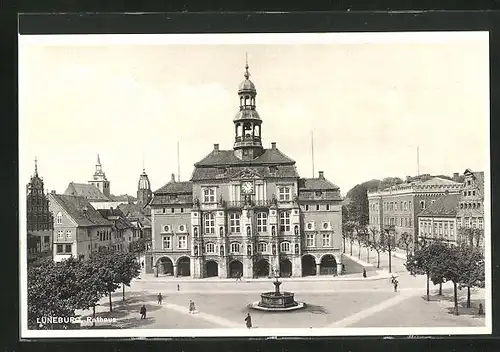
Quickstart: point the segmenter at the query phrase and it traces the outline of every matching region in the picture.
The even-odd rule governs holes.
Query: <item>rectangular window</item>
[[[471,226],[472,228],[476,228],[477,226],[477,218],[471,218]]]
[[[442,222],[439,222],[439,235],[443,235],[443,226]]]
[[[309,247],[313,247],[314,245],[314,234],[307,234],[306,237],[306,246]]]
[[[65,252],[67,253],[71,253],[72,251],[72,245],[70,244],[66,244],[65,247]]]
[[[320,209],[320,205],[318,205],[320,204],[316,205],[316,211],[319,211]]]
[[[215,253],[215,244],[213,243],[207,243],[206,246],[206,253]]]
[[[280,213],[280,231],[283,232],[289,232],[290,230],[290,213],[285,211]]]
[[[184,208],[180,208],[180,212],[183,213],[184,212]]]
[[[239,233],[241,232],[240,225],[241,225],[240,222],[241,222],[240,215],[239,213],[231,213],[230,216],[230,231],[233,233]]]
[[[289,187],[280,187],[278,188],[279,192],[279,200],[282,201],[287,201],[291,200],[291,188]]]
[[[330,204],[326,204],[326,210],[329,211],[330,209]]]
[[[71,239],[71,231],[67,230],[69,231],[66,231],[66,239]]]
[[[240,251],[240,244],[236,242],[232,243],[231,243],[230,247],[231,251],[231,253],[239,253]]]
[[[56,253],[63,253],[63,246],[62,244],[58,244],[56,248]]]
[[[203,191],[203,199],[204,203],[215,203],[215,199],[216,197],[215,192],[215,188],[211,187],[213,188],[205,188]]]
[[[330,234],[323,234],[322,237],[322,246],[325,247],[329,247],[331,244],[331,240],[330,242],[331,237]]]
[[[448,222],[445,222],[444,225],[444,233],[446,237],[449,235],[448,228]]]
[[[257,232],[260,233],[267,232],[267,213],[258,213],[257,216]]]
[[[309,211],[309,205],[305,205],[305,210],[308,211]]]
[[[454,226],[453,222],[450,222],[449,226],[449,230],[450,236],[454,236]]]
[[[478,227],[479,229],[483,229],[483,218],[478,218]]]
[[[469,218],[467,217],[465,218],[464,219],[464,224],[466,228],[467,228],[471,227],[469,225]]]
[[[177,245],[178,249],[187,249],[187,243],[186,236],[182,235],[184,236],[178,236],[177,238],[178,240]]]
[[[64,239],[63,238],[63,232],[61,229],[59,232],[58,230],[58,234],[57,238],[60,240]]]
[[[173,208],[171,208],[171,213],[174,213],[175,211],[175,209]]]
[[[161,248],[166,249],[171,249],[171,237],[169,236],[163,236],[163,247]]]
[[[462,218],[457,218],[457,227],[458,229],[462,227]]]

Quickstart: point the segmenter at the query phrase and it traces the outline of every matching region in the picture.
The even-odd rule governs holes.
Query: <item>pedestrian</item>
[[[180,286],[181,285],[177,284],[177,291],[180,291]]]
[[[194,314],[196,309],[195,310],[195,305],[194,301],[190,300],[189,303],[189,313]]]
[[[363,278],[366,278],[367,276],[366,270],[364,267],[363,272]]]
[[[394,286],[394,292],[397,292],[398,282],[398,280],[394,278],[393,284]]]
[[[243,281],[241,280],[242,276],[242,273],[238,273],[238,277],[239,281]]]
[[[246,325],[247,328],[251,328],[252,327],[252,323],[250,313],[247,313],[247,315],[245,319]]]
[[[238,281],[239,273],[240,272],[235,272],[234,276],[235,274],[234,278],[235,276],[235,281]]]
[[[159,293],[157,297],[158,299],[158,304],[160,304],[161,306],[163,298],[161,293]]]
[[[142,319],[146,319],[146,309],[145,305],[141,305],[143,306],[140,309],[141,320]]]
[[[141,262],[141,267],[144,268],[144,261]]]

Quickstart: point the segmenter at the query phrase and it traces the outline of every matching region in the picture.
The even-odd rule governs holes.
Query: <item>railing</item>
[[[246,142],[261,141],[261,137],[257,136],[239,136],[235,138],[236,143],[237,142]]]
[[[243,200],[239,201],[229,201],[225,202],[227,208],[243,208],[244,206],[261,207],[268,207],[274,204],[275,203],[271,200],[252,200],[248,201]]]

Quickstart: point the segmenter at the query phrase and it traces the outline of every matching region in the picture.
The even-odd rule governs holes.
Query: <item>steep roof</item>
[[[184,181],[180,182],[174,181],[170,181],[170,182],[154,192],[152,192],[156,195],[157,194],[172,194],[187,193],[191,193],[192,191],[192,182],[190,181]]]
[[[113,208],[115,209],[98,209],[97,211],[105,218],[112,216],[124,217],[125,216],[122,211],[118,208]]]
[[[422,185],[457,185],[460,183],[451,180],[438,177],[433,177],[430,179],[420,183]]]
[[[83,227],[96,226],[111,226],[113,223],[104,218],[98,211],[94,209],[88,200],[82,196],[51,194],[50,196],[56,201],[79,226]],[[86,208],[86,214],[84,213]]]
[[[458,208],[458,203],[460,195],[458,194],[447,194],[449,195],[444,195],[439,198],[433,203],[425,209],[418,214],[418,216],[456,216]]]
[[[143,225],[147,226],[151,226],[151,220],[147,217],[151,215],[149,207],[144,208],[137,204],[120,204],[118,207],[122,212],[127,219],[136,219],[140,221]]]
[[[303,191],[310,190],[339,190],[339,187],[332,183],[328,180],[324,178],[320,177],[321,178],[303,178],[299,180],[299,190],[305,190]]]
[[[297,171],[295,165],[291,164],[271,165],[267,166],[259,165],[251,165],[249,166],[241,164],[243,165],[236,165],[228,167],[195,167],[191,179],[193,181],[211,180],[222,179],[222,180],[231,179],[238,176],[243,170],[249,168],[261,177],[268,178],[276,177],[277,178],[298,178],[299,176]]]
[[[94,185],[88,184],[75,183],[71,182],[64,193],[66,195],[82,196],[87,198],[88,200],[95,201],[109,201],[111,200],[107,197],[96,187]]]
[[[197,167],[200,166],[218,166],[241,165],[264,164],[295,164],[295,161],[287,156],[277,148],[273,148],[269,149],[264,149],[264,153],[255,159],[247,161],[241,160],[234,155],[234,150],[214,150],[203,159],[194,165]]]

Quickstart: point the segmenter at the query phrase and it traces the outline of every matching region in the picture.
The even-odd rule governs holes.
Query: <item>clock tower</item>
[[[233,148],[236,156],[242,161],[253,160],[259,156],[264,152],[261,139],[261,129],[262,121],[256,110],[256,96],[257,94],[255,86],[249,78],[250,76],[248,62],[245,67],[244,81],[239,86],[238,92],[240,103],[239,110],[233,120],[235,128],[235,139]]]

